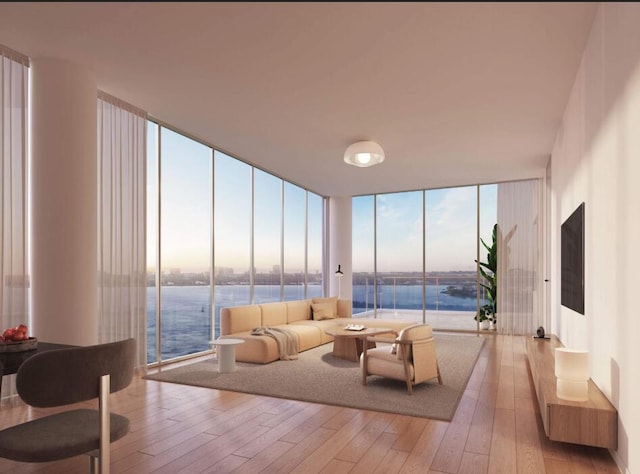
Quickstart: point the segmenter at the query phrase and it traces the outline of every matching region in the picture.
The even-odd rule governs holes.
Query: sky
[[[423,271],[423,219],[426,244],[425,249],[426,271],[474,271],[477,254],[477,205],[478,199],[476,186],[463,187],[428,190],[424,191],[424,219],[423,214],[423,191],[416,191],[365,196],[353,198],[352,204],[353,272],[372,272],[374,263],[373,220],[375,198],[375,204],[377,235],[376,246],[377,271],[382,272]],[[496,185],[480,186],[480,237],[490,240],[491,230],[497,218],[496,197]]]

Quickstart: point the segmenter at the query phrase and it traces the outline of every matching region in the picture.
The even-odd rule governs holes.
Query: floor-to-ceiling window
[[[254,168],[254,206],[253,221],[254,231],[253,235],[254,257],[253,269],[254,275],[254,303],[281,301],[281,285],[282,281],[281,260],[282,212],[282,180],[260,170]]]
[[[307,242],[306,285],[307,292],[305,297],[310,298],[323,296],[323,281],[324,233],[325,208],[326,200],[322,197],[311,192],[307,192],[307,206],[308,210],[307,229]]]
[[[398,310],[403,309],[423,311],[423,191],[382,194],[376,196],[376,265],[378,314],[381,318],[390,313],[397,317],[402,317]]]
[[[496,220],[496,185],[482,185],[353,197],[352,202],[353,314],[373,314],[377,317],[410,319],[427,322],[437,329],[476,330],[478,325],[474,318],[479,307],[487,302],[485,293],[479,293],[477,261],[479,254],[479,236],[491,242],[491,232]]]
[[[435,327],[445,329],[475,329],[476,325],[473,317],[477,309],[476,285],[477,279],[477,212],[477,186],[461,187],[430,190],[425,192],[426,225],[425,229],[427,310],[425,314],[425,321]]]
[[[353,268],[352,299],[352,314],[370,315],[375,313],[374,309],[377,305],[375,289],[375,211],[375,196],[361,196],[352,198],[352,264]]]
[[[479,235],[478,246],[479,262],[488,263],[488,255],[489,251],[485,246],[492,247],[493,243],[493,230],[497,223],[497,185],[483,185],[479,187]],[[478,302],[480,309],[490,303],[487,293],[486,286],[492,285],[479,274],[479,286]]]
[[[157,325],[158,314],[157,310],[158,288],[156,280],[157,276],[156,270],[158,257],[157,246],[158,234],[157,230],[158,226],[158,168],[159,152],[158,148],[159,132],[159,126],[152,122],[148,122],[147,127],[147,210],[146,214],[147,222],[146,256],[147,260],[147,362],[152,363],[157,361]]]
[[[166,127],[150,122],[148,127],[147,186],[147,313],[148,363],[159,362],[210,350],[209,340],[220,335],[220,308],[227,306],[323,296],[324,226],[326,198],[292,184]]]
[[[160,290],[161,314],[161,356],[163,360],[207,350],[211,339],[211,297],[210,270],[212,246],[211,237],[212,197],[212,149],[166,128],[161,128],[160,179],[160,244],[161,286]]]
[[[247,304],[251,303],[251,248],[252,214],[252,167],[219,151],[214,151],[214,243],[215,313],[215,321],[219,322],[220,308],[229,306]],[[219,334],[219,328],[216,328],[216,338]]]
[[[306,235],[307,203],[305,190],[290,183],[284,183],[284,217],[283,228],[284,232],[283,247],[284,300],[300,300],[305,298],[305,289]]]

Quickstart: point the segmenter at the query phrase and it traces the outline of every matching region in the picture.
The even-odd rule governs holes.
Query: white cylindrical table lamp
[[[588,351],[563,348],[555,348],[555,375],[557,378],[556,394],[558,398],[571,401],[588,401],[589,355]]]

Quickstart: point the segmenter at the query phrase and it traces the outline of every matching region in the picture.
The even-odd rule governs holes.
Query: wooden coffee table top
[[[335,337],[356,338],[361,338],[366,336],[370,336],[389,333],[394,333],[396,330],[389,328],[366,328],[362,330],[358,331],[351,330],[347,330],[341,327],[337,327],[335,328],[328,329],[324,332],[327,334]]]

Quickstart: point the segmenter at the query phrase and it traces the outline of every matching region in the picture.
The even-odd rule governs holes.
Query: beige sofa
[[[260,363],[268,363],[280,359],[277,341],[269,336],[251,334],[252,329],[259,327],[272,327],[288,329],[296,334],[298,351],[301,352],[333,341],[333,337],[326,334],[325,330],[338,326],[344,327],[348,324],[362,324],[368,327],[379,327],[390,328],[398,331],[416,322],[412,321],[366,318],[352,318],[351,300],[332,298],[311,299],[238,306],[221,308],[221,338],[230,338],[243,339],[244,343],[236,346],[236,360],[241,362]],[[328,314],[318,308],[331,306],[335,309]]]

